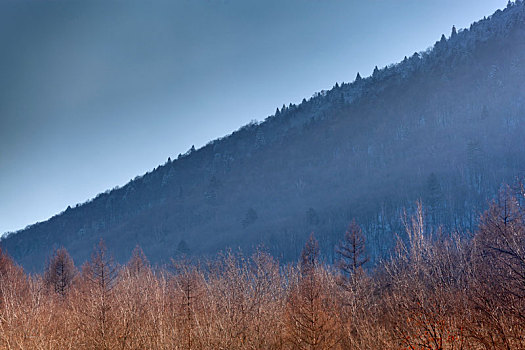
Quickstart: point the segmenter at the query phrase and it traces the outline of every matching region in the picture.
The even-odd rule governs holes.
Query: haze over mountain
[[[151,2],[136,0],[50,1],[23,0],[0,2],[0,117],[0,235],[49,218],[67,207],[82,203],[117,185],[121,185],[195,145],[198,149],[211,140],[228,134],[254,119],[261,120],[274,113],[276,107],[289,102],[298,103],[315,92],[332,86],[337,82],[353,80],[357,71],[369,76],[375,65],[382,66],[401,60],[406,53],[424,49],[443,33],[448,33],[453,24],[461,28],[507,4],[507,0],[456,0],[426,1],[404,0],[364,1],[273,0],[259,1],[233,0],[162,0]]]
[[[452,230],[469,230],[475,227],[478,214],[502,184],[522,175],[525,153],[522,137],[525,127],[525,5],[518,1],[465,29],[453,30],[449,36],[444,36],[428,51],[408,55],[402,62],[375,69],[372,75],[319,93],[297,105],[282,106],[263,122],[250,124],[197,150],[193,149],[119,188],[101,194],[91,201],[65,211],[48,220],[12,234],[1,243],[18,262],[30,269],[40,268],[54,247],[65,246],[78,263],[87,259],[94,244],[102,237],[119,261],[127,260],[132,249],[138,243],[152,261],[161,262],[179,254],[206,255],[228,247],[240,247],[249,250],[260,244],[285,260],[296,259],[307,236],[313,231],[319,239],[324,256],[329,260],[350,219],[355,218],[363,226],[372,256],[384,255],[393,244],[396,233],[401,233],[403,208],[410,210],[418,199],[423,199],[431,226],[442,225]]]

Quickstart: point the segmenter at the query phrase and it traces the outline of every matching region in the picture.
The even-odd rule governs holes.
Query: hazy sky
[[[108,189],[126,182],[187,150],[193,145],[198,148],[211,140],[228,134],[253,119],[262,120],[284,103],[297,103],[318,91],[331,88],[337,82],[351,82],[358,71],[364,76],[369,75],[375,65],[382,67],[430,46],[444,33],[449,36],[452,25],[462,28],[506,5],[507,0],[259,0],[83,1],[0,0],[0,232],[13,231],[46,219],[70,206],[83,202]]]

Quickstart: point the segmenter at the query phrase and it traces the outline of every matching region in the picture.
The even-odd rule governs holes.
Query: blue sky
[[[359,70],[362,76],[370,75],[375,65],[382,66],[402,60],[404,56],[427,49],[444,34],[449,35],[452,25],[463,28],[505,6],[508,1],[468,0],[368,0],[354,1],[332,0],[267,0],[79,1],[26,1],[0,0],[0,184],[0,233],[15,230],[46,219],[72,205],[83,202],[108,189],[126,182],[187,150],[193,145],[198,148],[213,139],[226,135],[254,119],[263,120],[284,103],[297,103],[318,91],[331,88],[336,82],[351,82]]]

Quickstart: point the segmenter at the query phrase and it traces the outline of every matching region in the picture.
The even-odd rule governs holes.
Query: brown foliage
[[[422,204],[414,215],[405,219],[407,241],[400,240],[392,257],[368,273],[359,268],[359,259],[352,263],[350,284],[339,284],[341,274],[319,261],[319,246],[312,235],[306,244],[299,263],[282,267],[269,254],[259,251],[249,257],[229,252],[203,265],[187,261],[175,261],[171,269],[153,269],[138,246],[127,265],[117,267],[102,242],[95,248],[92,257],[76,276],[73,264],[65,250],[56,250],[42,275],[27,275],[0,248],[0,349],[319,349],[451,349],[525,349],[525,222],[520,199],[506,188],[481,218],[480,228],[471,241],[463,241],[460,235],[426,231]],[[357,238],[359,231],[355,223],[348,236]]]

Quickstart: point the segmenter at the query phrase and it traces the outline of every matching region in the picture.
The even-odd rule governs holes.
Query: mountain
[[[503,183],[511,182],[524,171],[525,158],[525,5],[518,1],[471,25],[469,29],[453,30],[449,37],[444,36],[429,49],[406,57],[403,61],[374,71],[372,75],[322,91],[298,105],[283,106],[261,123],[254,122],[197,150],[193,149],[120,187],[110,190],[83,204],[70,208],[46,221],[29,226],[2,239],[1,244],[17,261],[30,270],[39,269],[55,247],[65,246],[78,264],[87,259],[95,243],[102,237],[118,261],[125,261],[138,243],[152,261],[161,263],[178,254],[205,256],[227,247],[249,250],[261,244],[285,261],[296,259],[308,235],[314,231],[326,259],[332,259],[334,245],[341,239],[348,223],[355,217],[366,233],[369,252],[375,257],[384,255],[403,231],[402,216],[405,207],[409,212],[419,198],[424,202],[429,227],[442,226],[449,230],[474,230],[479,215]]]

